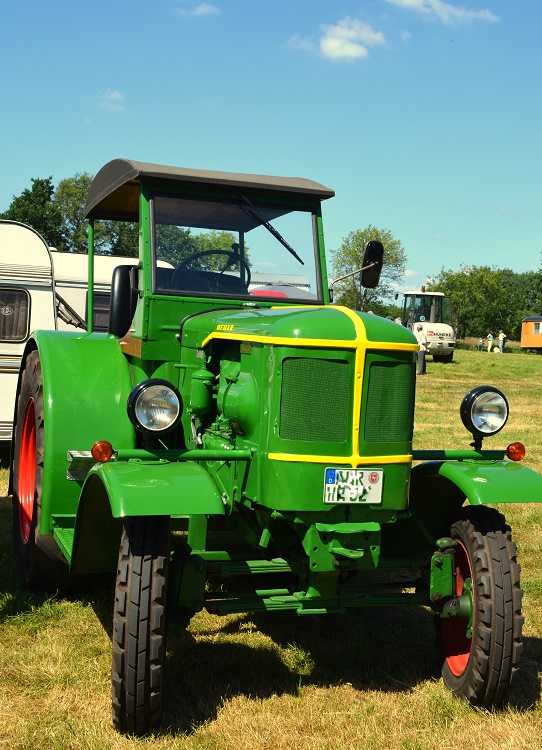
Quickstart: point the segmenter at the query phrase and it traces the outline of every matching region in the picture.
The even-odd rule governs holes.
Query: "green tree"
[[[335,300],[338,304],[362,311],[372,310],[374,313],[386,315],[390,300],[393,296],[394,286],[400,282],[405,272],[407,259],[401,242],[393,237],[392,233],[386,229],[379,229],[369,224],[365,229],[354,230],[347,235],[338,249],[331,251],[333,277],[338,278],[362,267],[365,248],[369,240],[380,240],[384,246],[384,255],[383,268],[379,284],[376,289],[366,289],[361,286],[359,276],[355,275],[338,283],[335,287]]]
[[[27,224],[40,233],[49,245],[55,247],[59,250],[68,250],[64,229],[61,209],[54,199],[54,188],[52,182],[52,176],[44,179],[39,178],[31,179],[32,187],[26,189],[18,196],[14,197],[7,211],[0,214],[2,218]]]
[[[212,230],[195,236],[201,251],[219,250],[228,252],[232,251],[232,246],[238,242],[235,234],[231,232],[223,230],[222,231]]]
[[[232,252],[232,247],[237,241],[236,235],[228,231],[212,231],[192,234],[190,228],[184,228],[176,226],[163,224],[158,226],[156,232],[157,258],[167,261],[175,266],[191,257],[200,253],[216,253],[197,258],[188,265],[192,270],[219,271],[223,270],[228,260],[223,252]]]
[[[54,194],[54,199],[61,212],[63,223],[63,231],[68,249],[78,253],[86,253],[88,248],[88,219],[83,215],[89,188],[93,178],[89,173],[77,173],[72,177],[61,180],[58,184]],[[96,251],[101,254],[106,254],[133,257],[138,255],[138,228],[136,224],[130,222],[114,221],[96,221],[94,228],[94,240]]]
[[[507,289],[509,293],[509,305],[505,331],[510,339],[519,340],[521,336],[521,323],[524,318],[533,315],[540,315],[542,311],[542,273],[533,271],[518,273],[505,269],[499,272],[501,276],[501,282]]]
[[[196,253],[200,252],[198,243],[195,237],[190,233],[190,229],[184,229],[177,226],[165,224],[161,224],[156,226],[156,254],[158,259],[166,261],[176,266],[180,263]]]
[[[428,289],[443,292],[451,297],[453,310],[454,327],[459,338],[471,336],[480,337],[485,336],[490,330],[493,334],[500,329],[504,329],[510,338],[510,330],[514,325],[510,312],[516,303],[508,280],[513,272],[493,269],[488,266],[463,266],[457,271],[442,269]]]
[[[112,221],[106,222],[96,222],[105,228],[107,240],[107,254],[126,257],[137,257],[139,250],[139,228],[137,223],[132,222]]]
[[[86,253],[88,248],[87,240],[88,226],[88,221],[84,215],[84,208],[89,186],[92,180],[92,175],[85,173],[76,173],[74,177],[64,179],[59,182],[55,190],[54,197],[55,202],[61,212],[63,224],[63,231],[69,250],[78,253]],[[97,246],[101,245],[99,229],[95,237]],[[102,235],[102,244],[104,239]]]

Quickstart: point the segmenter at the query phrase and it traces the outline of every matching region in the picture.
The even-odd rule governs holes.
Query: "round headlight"
[[[170,430],[174,427],[178,420],[181,412],[181,397],[176,388],[166,380],[158,379],[151,379],[139,383],[132,391],[128,399],[127,409],[129,418],[136,428],[144,432],[153,434]]]
[[[495,434],[501,430],[506,424],[509,412],[507,399],[499,389],[489,386],[479,386],[468,392],[461,403],[460,412],[464,426],[476,437],[483,437]]]

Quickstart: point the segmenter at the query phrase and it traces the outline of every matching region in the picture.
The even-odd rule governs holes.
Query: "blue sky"
[[[204,3],[197,0],[95,0],[90,4],[64,0],[4,3],[0,53],[3,75],[0,211],[31,182],[31,178],[52,176],[55,182],[83,171],[93,174],[110,159],[119,157],[187,167],[307,177],[333,188],[337,196],[323,205],[327,249],[336,248],[350,231],[372,224],[389,230],[402,242],[408,259],[405,287],[418,286],[444,268],[458,269],[461,264],[507,267],[517,271],[538,270],[541,264],[540,208],[542,106],[540,37],[542,4],[531,0],[368,0],[359,3],[352,0],[213,0]]]

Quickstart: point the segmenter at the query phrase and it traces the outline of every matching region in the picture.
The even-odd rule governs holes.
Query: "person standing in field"
[[[505,333],[501,330],[499,332],[498,339],[499,352],[503,353],[505,341],[507,337]]]
[[[488,352],[491,352],[493,341],[493,336],[491,332],[489,332],[487,336],[487,340],[488,344],[487,349]]]
[[[426,373],[426,362],[425,358],[427,349],[427,339],[421,324],[416,325],[415,335],[417,340],[420,348],[418,352],[418,375],[422,375]]]

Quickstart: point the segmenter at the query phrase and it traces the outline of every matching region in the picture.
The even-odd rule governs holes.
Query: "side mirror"
[[[365,288],[374,289],[378,284],[382,269],[383,262],[384,246],[379,240],[372,240],[367,243],[363,261],[363,269],[361,272],[361,283]]]

